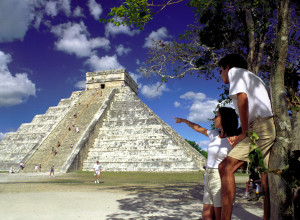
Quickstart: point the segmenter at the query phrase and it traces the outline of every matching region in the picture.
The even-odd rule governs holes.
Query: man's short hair
[[[241,55],[237,54],[228,54],[219,61],[218,65],[224,69],[225,69],[228,65],[230,70],[233,66],[234,67],[240,68],[247,69],[247,63],[246,61]]]

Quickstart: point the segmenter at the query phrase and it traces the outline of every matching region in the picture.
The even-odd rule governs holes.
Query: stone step
[[[88,156],[95,157],[101,156],[102,161],[106,159],[114,160],[118,161],[119,159],[131,161],[134,160],[142,160],[140,161],[147,160],[151,160],[157,158],[165,158],[167,162],[169,159],[174,160],[191,160],[190,158],[188,159],[184,159],[180,158],[184,155],[187,156],[184,154],[186,153],[181,150],[177,149],[177,151],[175,150],[169,150],[169,149],[153,151],[154,150],[145,150],[141,152],[141,151],[142,150],[138,149],[137,150],[123,151],[116,151],[118,152],[112,151],[90,151]]]
[[[108,128],[122,127],[133,126],[138,127],[152,125],[157,125],[160,123],[155,119],[157,118],[142,118],[140,119],[119,120],[115,120],[103,121],[103,126],[107,127]]]
[[[53,123],[42,124],[40,123],[36,124],[30,123],[31,124],[27,123],[28,124],[23,124],[19,127],[17,131],[19,134],[38,133],[44,133],[50,131],[52,131],[51,130],[55,124]]]
[[[63,119],[51,133],[41,146],[39,148],[33,156],[25,165],[33,168],[35,164],[40,163],[48,167],[55,163],[56,170],[60,170],[74,150],[76,145],[81,138],[95,114],[98,111],[106,97],[111,93],[111,89],[104,89],[101,97],[100,94],[94,94],[93,95],[94,91],[85,91],[77,102],[75,106],[67,113]],[[56,147],[57,153],[55,156],[51,155],[51,148],[57,145],[57,141],[60,141],[61,146],[57,148]],[[72,125],[74,124],[79,127],[79,133],[76,132],[74,127]],[[71,143],[73,146],[72,150],[70,147]],[[73,117],[76,112],[77,117]],[[72,130],[68,131],[69,126]]]
[[[166,163],[193,163],[193,160],[191,159],[174,158],[170,158],[164,157],[163,156],[159,158],[143,158],[142,160],[140,156],[136,156],[129,159],[126,157],[116,157],[116,158],[112,160],[112,158],[110,157],[104,157],[99,160],[100,164],[103,163],[108,163],[111,161],[112,161],[115,163],[129,163],[127,164],[136,163],[156,163],[154,162],[161,163],[159,162]],[[93,161],[91,156],[91,159],[84,162],[89,163],[95,163],[95,161],[94,159]],[[95,158],[97,158],[96,155]]]
[[[89,149],[88,155],[83,164],[83,170],[92,170],[95,161],[99,160],[101,165],[103,165],[103,170],[112,171],[151,171],[155,172],[160,171],[170,171],[174,172],[179,171],[184,171],[199,170],[199,166],[193,161],[192,157],[189,157],[185,149],[175,143],[173,139],[165,130],[164,125],[160,122],[152,111],[139,99],[135,93],[130,90],[121,88],[115,96],[109,110],[107,116],[103,121],[102,126],[99,131],[98,136],[95,140],[93,147]]]
[[[19,128],[17,132],[7,133],[3,139],[0,143],[1,152],[10,152],[11,156],[5,155],[5,158],[10,158],[6,164],[19,164],[29,152],[32,152],[32,149],[36,148],[39,143],[46,137],[68,111],[80,96],[83,93],[73,92],[69,99],[64,99],[55,107],[50,107],[44,115],[36,115],[33,119],[31,123],[22,124]],[[7,166],[1,162],[4,158],[4,154],[0,154],[0,168],[5,167]],[[19,154],[18,158],[15,154]],[[10,150],[4,150],[5,148]]]

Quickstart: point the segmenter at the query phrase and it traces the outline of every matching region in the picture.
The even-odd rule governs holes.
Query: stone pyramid
[[[6,171],[12,166],[18,170],[20,161],[25,164],[24,172],[34,172],[34,165],[42,163],[42,171],[47,172],[54,163],[56,172],[66,172],[77,170],[92,171],[95,161],[99,160],[103,171],[138,171],[161,172],[180,172],[201,170],[207,160],[192,147],[174,130],[164,122],[147,106],[138,98],[138,86],[124,69],[86,73],[86,87],[84,91],[73,92],[70,98],[61,100],[57,106],[51,107],[42,115],[36,115],[31,123],[22,124],[16,132],[7,133],[0,143],[0,170]],[[54,148],[57,154],[51,153]],[[75,131],[77,126],[80,132]]]

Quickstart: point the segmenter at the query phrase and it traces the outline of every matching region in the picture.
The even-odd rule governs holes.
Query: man
[[[101,171],[100,167],[101,168],[98,160],[94,166],[94,175],[95,183],[100,183],[100,176]]]
[[[270,98],[266,87],[263,81],[253,73],[247,70],[247,64],[244,58],[237,54],[230,54],[222,58],[219,62],[221,76],[225,84],[230,84],[229,96],[232,100],[235,107],[240,117],[242,132],[240,135],[230,138],[229,141],[233,148],[226,158],[221,163],[219,166],[219,170],[221,178],[222,196],[222,220],[231,219],[232,207],[235,191],[235,185],[234,172],[246,161],[248,161],[250,139],[247,136],[247,130],[252,130],[256,132],[259,138],[256,142],[257,147],[261,150],[264,160],[265,166],[268,167],[270,149],[275,140],[275,128],[272,111]],[[265,193],[264,204],[264,219],[269,219],[270,217],[268,180],[267,173],[263,173],[261,179]]]
[[[50,176],[49,176],[50,178],[52,173],[54,178],[55,177],[54,168],[54,164],[53,164],[50,169]]]
[[[250,173],[248,181],[246,183],[246,187],[245,194],[242,198],[249,199],[248,201],[254,200],[259,198],[260,190],[261,179],[260,178],[259,173],[252,168],[249,169]],[[249,189],[250,187],[256,190],[256,198],[251,198],[249,193]]]

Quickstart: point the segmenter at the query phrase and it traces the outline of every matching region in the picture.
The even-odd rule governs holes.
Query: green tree
[[[272,1],[264,0],[251,1],[241,0],[187,0],[188,5],[194,8],[198,24],[192,26],[182,35],[180,39],[169,44],[161,41],[156,41],[156,46],[149,51],[149,57],[143,70],[146,74],[157,73],[162,77],[162,82],[166,82],[168,79],[184,77],[188,73],[195,74],[206,79],[216,78],[215,71],[217,61],[226,53],[239,53],[245,56],[250,70],[270,83],[272,102],[274,112],[277,135],[276,142],[272,149],[270,161],[270,168],[283,170],[288,164],[287,158],[291,158],[293,152],[300,149],[300,123],[299,72],[300,65],[299,50],[300,35],[299,30],[299,1],[277,0]],[[291,219],[292,213],[291,206],[292,189],[288,183],[274,174],[270,174],[271,198],[277,198],[271,200],[271,219]],[[156,6],[145,1],[151,17],[154,13],[150,12]],[[175,67],[172,75],[167,75],[170,65]],[[131,20],[131,24],[144,21],[139,16],[136,20]],[[169,1],[157,0],[162,5],[167,6]],[[221,98],[226,98],[226,91]]]
[[[206,158],[207,158],[207,151],[203,150],[195,141],[192,141],[185,139],[190,145],[194,148],[201,154]]]

